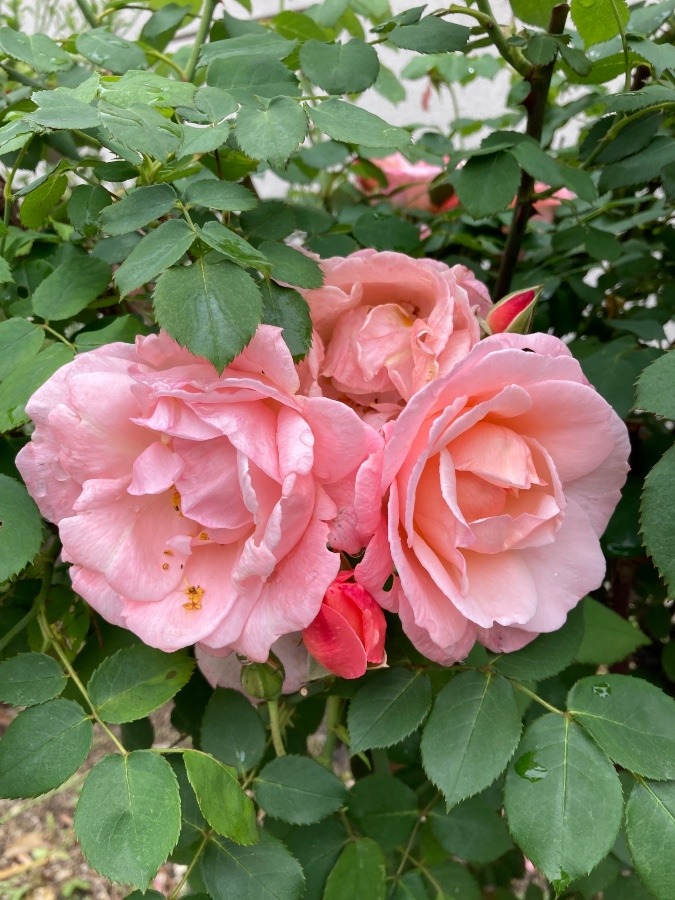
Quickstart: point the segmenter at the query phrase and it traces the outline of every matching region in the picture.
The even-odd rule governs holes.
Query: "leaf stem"
[[[477,0],[476,5],[479,12],[461,8],[452,7],[453,11],[472,16],[480,21],[500,54],[516,71],[526,79],[530,78],[533,68],[518,48],[509,45],[502,31],[493,14],[489,0]]]
[[[389,758],[386,749],[382,748],[375,748],[371,750],[372,761],[375,773],[389,776],[391,773]]]
[[[18,154],[14,164],[5,182],[3,190],[3,200],[4,204],[3,215],[3,232],[0,241],[0,256],[4,255],[7,235],[7,231],[11,218],[11,212],[13,204],[13,196],[12,191],[14,178],[23,157],[33,137],[31,137]]]
[[[270,725],[271,734],[274,748],[277,757],[285,756],[286,754],[281,733],[279,715],[279,704],[278,699],[268,700],[267,704],[269,713]]]
[[[329,695],[326,703],[325,712],[325,724],[327,731],[326,739],[323,746],[321,754],[317,757],[317,761],[327,768],[332,770],[332,763],[336,740],[336,728],[339,723],[342,715],[343,703],[341,698],[334,695]]]
[[[615,0],[610,0],[612,10],[620,35],[623,50],[625,74],[624,75],[624,91],[628,92],[631,88],[632,71],[630,65],[630,59],[626,33],[624,26],[622,22],[616,6]]]
[[[41,328],[50,334],[64,344],[73,350],[76,350],[75,345],[62,335],[56,331],[47,324],[43,323],[37,326]]]
[[[205,0],[197,34],[193,45],[191,54],[185,72],[185,81],[191,82],[194,77],[202,47],[205,41],[218,0]]]
[[[176,900],[180,897],[182,889],[184,888],[196,864],[199,860],[205,849],[211,836],[211,832],[207,831],[203,835],[202,839],[181,880],[166,900]]]
[[[87,22],[92,28],[96,28],[99,24],[98,19],[91,6],[87,0],[76,0],[76,3]]]
[[[512,679],[509,679],[513,687],[526,695],[549,711],[558,715],[565,716],[565,712],[557,708],[523,685],[519,682]]]

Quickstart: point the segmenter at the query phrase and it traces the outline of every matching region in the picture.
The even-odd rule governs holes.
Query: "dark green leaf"
[[[470,27],[447,22],[439,17],[431,15],[423,18],[414,24],[406,25],[397,25],[387,36],[388,40],[397,47],[422,53],[442,53],[465,50],[470,33]]]
[[[582,600],[581,605],[584,616],[584,636],[576,655],[576,660],[581,663],[612,665],[624,659],[643,646],[647,646],[650,642],[640,629],[594,599],[587,597]]]
[[[632,858],[639,875],[658,900],[671,900],[673,885],[675,881],[675,782],[665,783],[643,782],[635,785],[626,806],[626,832]]]
[[[626,0],[581,0],[571,0],[571,13],[573,21],[586,46],[597,44],[611,39],[618,35],[628,22],[629,16],[629,10]]]
[[[67,679],[57,661],[43,653],[23,653],[0,662],[0,701],[19,706],[31,706],[42,703],[59,695],[66,686]],[[5,476],[0,476],[0,486],[4,487]]]
[[[88,351],[112,342],[121,341],[133,344],[137,335],[147,333],[139,319],[131,315],[126,315],[111,319],[108,324],[101,328],[96,328],[80,331],[75,337],[74,343],[79,352]]]
[[[584,634],[584,620],[582,608],[578,606],[569,613],[565,625],[556,632],[541,634],[532,642],[519,651],[498,656],[491,661],[491,666],[503,675],[523,681],[532,680],[541,680],[557,674],[573,662],[578,651]]]
[[[67,178],[64,173],[52,175],[28,194],[23,201],[19,211],[21,223],[28,229],[38,229],[47,217],[60,202],[67,185]]]
[[[202,127],[183,125],[183,137],[182,144],[178,156],[187,157],[196,154],[203,154],[218,150],[227,142],[230,136],[231,126],[229,122]]]
[[[130,69],[143,69],[147,67],[146,57],[140,47],[103,27],[86,30],[77,36],[76,45],[78,52],[95,65],[99,66],[116,74],[123,74]]]
[[[397,216],[386,216],[371,212],[367,212],[356,221],[353,228],[354,235],[364,247],[373,247],[378,250],[392,250],[400,252],[409,252],[417,248],[420,243],[420,232],[418,226]]]
[[[349,813],[365,836],[372,838],[386,851],[390,851],[400,844],[405,844],[420,814],[415,792],[402,781],[395,777],[382,774],[374,774],[358,780],[350,791],[347,801]]]
[[[266,734],[262,721],[252,704],[240,693],[234,690],[217,688],[208,702],[201,726],[201,748],[222,762],[233,767],[238,771],[247,771],[255,767],[260,761],[265,750]]]
[[[123,297],[132,291],[153,280],[166,269],[180,260],[189,249],[197,234],[183,219],[170,219],[162,223],[141,240],[115,273],[114,280]]]
[[[439,887],[442,897],[456,897],[462,900],[483,900],[483,893],[478,883],[465,866],[455,862],[444,862],[430,867],[429,874],[434,881]]]
[[[216,221],[209,221],[203,228],[197,227],[197,231],[204,242],[239,265],[246,268],[254,267],[266,273],[270,273],[271,265],[264,255],[235,232]]]
[[[328,44],[315,40],[309,40],[302,47],[300,53],[300,64],[306,76],[315,84],[330,94],[357,93],[365,90],[373,85],[378,77],[379,61],[375,49],[357,37],[344,44]]]
[[[73,359],[73,352],[60,342],[52,345],[35,356],[23,360],[0,384],[0,432],[8,431],[28,422],[29,418],[25,412],[25,405],[33,393],[59,368]]]
[[[254,210],[243,212],[240,219],[242,228],[249,237],[253,237],[257,239],[280,240],[292,233],[298,226],[296,214],[293,207],[279,200],[262,201]]]
[[[91,677],[87,686],[89,695],[100,716],[104,721],[115,724],[132,721],[145,716],[168,701],[189,679],[194,667],[194,659],[181,652],[169,654],[141,644],[122,649],[104,660]]]
[[[561,187],[565,180],[562,169],[558,166],[557,162],[553,159],[534,142],[526,141],[520,141],[510,151],[522,168],[529,174],[551,187]]]
[[[304,288],[319,288],[323,283],[323,274],[321,268],[315,260],[300,251],[281,243],[265,241],[260,246],[260,251],[272,265],[272,276],[275,280]]]
[[[483,865],[494,861],[513,847],[505,820],[481,795],[464,801],[444,813],[439,806],[430,812],[429,819],[433,833],[439,843],[448,853],[475,864]]]
[[[66,260],[41,282],[33,294],[32,302],[34,313],[46,320],[61,320],[69,318],[84,309],[107,289],[111,276],[111,268],[107,263],[94,257],[78,256]]]
[[[189,185],[186,191],[186,197],[190,203],[198,204],[207,208],[229,211],[244,211],[254,209],[259,202],[255,194],[243,185],[208,178],[200,180]]]
[[[154,304],[158,322],[170,335],[196,355],[205,357],[221,372],[241,351],[253,336],[262,316],[262,301],[259,289],[254,280],[237,266],[227,262],[206,263],[202,258],[187,267],[169,269],[158,278],[154,294]]]
[[[282,167],[293,152],[302,142],[307,134],[308,124],[305,112],[301,105],[288,97],[276,97],[264,110],[246,106],[240,111],[236,121],[235,132],[240,147],[251,158],[263,160],[276,167]]]
[[[296,42],[266,29],[262,34],[243,34],[223,40],[215,41],[205,44],[200,53],[200,65],[207,65],[215,59],[245,59],[252,56],[266,56],[273,59],[281,60],[288,56],[296,46]]]
[[[675,544],[675,446],[670,448],[649,473],[646,479],[642,500],[641,515],[642,530],[647,550],[671,590],[675,589],[675,556],[672,551]]]
[[[288,755],[273,760],[265,766],[256,779],[255,786],[256,800],[268,815],[296,825],[305,825],[317,822],[339,809],[346,796],[346,788],[338,778],[317,762],[306,757]]]
[[[120,737],[123,745],[129,751],[152,748],[154,742],[155,736],[153,725],[149,717],[144,717],[129,723],[123,723],[120,728]]]
[[[171,186],[163,184],[140,187],[128,194],[118,202],[105,208],[100,215],[101,230],[113,235],[119,235],[134,231],[163,216],[170,212],[174,206],[176,199],[175,191]]]
[[[383,852],[375,842],[368,838],[357,838],[345,847],[327,880],[323,900],[386,900],[386,861]]]
[[[610,403],[621,418],[625,418],[633,407],[633,385],[642,371],[654,359],[648,351],[638,346],[633,338],[626,336],[597,345],[598,349],[580,358],[580,363],[585,375],[598,392]]]
[[[558,43],[558,49],[561,57],[574,73],[582,77],[586,77],[592,70],[592,62],[585,54],[585,53],[577,48],[565,44],[563,40]]]
[[[220,122],[238,109],[238,104],[230,94],[220,88],[204,85],[196,93],[194,99],[194,106],[213,123]]]
[[[352,755],[365,749],[391,746],[401,740],[418,727],[428,712],[431,702],[431,686],[426,675],[419,672],[414,673],[401,669],[392,668],[377,672],[358,690],[349,707],[348,722],[351,744],[350,748]]]
[[[558,4],[558,0],[510,0],[511,7],[516,16],[526,23],[544,28],[548,26],[552,9]]]
[[[516,749],[521,731],[521,722],[512,688],[504,678],[475,671],[463,673],[455,677],[439,693],[423,732],[421,747],[424,768],[428,776],[442,791],[449,806],[469,797],[491,784],[504,769]]]
[[[241,845],[252,845],[258,840],[255,809],[252,801],[240,786],[235,769],[224,765],[208,754],[193,750],[186,750],[183,755],[187,774],[196,796],[201,810],[206,820],[217,833]]]
[[[487,155],[472,157],[454,177],[454,184],[460,201],[469,214],[477,218],[491,215],[507,208],[516,196],[520,181],[520,167],[510,153],[503,151]]]
[[[0,380],[4,378],[17,368],[22,362],[32,360],[38,353],[44,341],[44,331],[37,326],[23,318],[16,317],[0,322]]]
[[[108,755],[95,765],[84,783],[75,814],[75,831],[89,864],[109,879],[145,888],[176,844],[180,829],[180,800],[176,778],[170,766],[160,755],[148,750],[137,750],[126,755]]]
[[[73,189],[68,202],[68,215],[72,225],[79,233],[86,237],[90,237],[96,234],[100,228],[99,221],[101,212],[112,203],[110,195],[103,187],[96,185],[78,185]]]
[[[654,414],[675,420],[675,392],[672,387],[675,383],[675,353],[669,352],[662,356],[642,371],[637,383],[636,406]],[[0,324],[0,335],[2,326]]]
[[[265,98],[269,99],[280,96],[298,96],[300,92],[297,80],[287,67],[270,56],[253,55],[228,58],[217,58],[210,63],[207,72],[207,82],[209,86],[217,87],[228,92],[240,103],[255,105],[255,98]]]
[[[303,900],[322,900],[325,883],[348,837],[343,826],[336,817],[330,817],[315,825],[289,828],[282,836],[285,844],[302,866],[306,880],[306,890]]]
[[[646,60],[653,69],[655,78],[659,80],[665,69],[675,69],[675,47],[671,44],[666,42],[661,43],[650,40],[644,37],[632,38],[628,41],[629,47],[643,59]]]
[[[371,147],[390,147],[394,149],[400,149],[410,144],[410,134],[404,129],[387,124],[384,120],[365,110],[335,98],[320,102],[316,107],[307,110],[317,127],[334,140]]]
[[[258,843],[251,847],[243,847],[223,839],[214,839],[208,845],[201,862],[201,874],[210,896],[215,900],[291,900],[300,900],[304,891],[304,877],[301,866],[281,842],[262,832]]]
[[[9,27],[1,27],[0,32],[0,47],[7,56],[28,64],[39,71],[48,72],[55,72],[69,69],[73,64],[73,60],[59,45],[46,35],[38,34],[29,35],[20,33]]]
[[[583,678],[575,684],[568,695],[567,706],[575,720],[587,730],[605,753],[616,763],[624,768],[650,778],[661,780],[675,779],[675,702],[655,686],[639,678],[612,674]]]
[[[38,509],[22,484],[10,477],[0,473],[0,582],[4,582],[16,574],[35,557],[40,548],[42,537],[42,521]]]
[[[303,358],[310,348],[312,337],[312,325],[307,302],[298,292],[292,289],[283,287],[273,282],[267,281],[261,285],[261,291],[263,302],[263,310],[262,321],[266,324],[277,326],[283,328],[283,337],[296,363]]]
[[[554,38],[549,35],[540,33],[535,33],[530,39],[524,51],[525,56],[533,65],[538,66],[546,65],[554,60],[558,49],[558,43]]]
[[[544,873],[558,891],[572,880],[588,873],[611,850],[621,823],[623,801],[620,781],[610,761],[573,721],[557,714],[546,714],[537,720],[526,730],[513,762],[508,768],[505,792],[505,807],[512,835],[528,858]]]
[[[179,151],[183,140],[182,128],[151,107],[137,102],[124,107],[101,101],[99,107],[101,124],[114,140],[138,154],[142,154],[166,163],[170,155]]]
[[[47,91],[36,91],[31,98],[39,107],[30,114],[30,121],[51,129],[84,129],[93,128],[98,125],[98,110],[93,106],[77,98],[74,91],[62,87]]]
[[[669,137],[661,135],[656,137],[646,148],[637,153],[605,167],[601,175],[599,185],[601,191],[613,190],[619,188],[642,184],[659,177],[662,169],[675,161],[675,146]]]
[[[85,760],[91,745],[93,734],[92,723],[80,705],[70,700],[56,699],[24,710],[11,722],[0,741],[0,798],[34,797],[59,787],[76,771]]]

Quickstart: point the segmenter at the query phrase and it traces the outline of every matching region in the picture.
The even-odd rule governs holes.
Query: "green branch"
[[[88,24],[93,28],[98,27],[99,22],[97,17],[88,1],[89,0],[76,0],[77,5],[82,13]]]
[[[489,0],[477,0],[478,12],[467,9],[458,8],[462,13],[473,17],[480,21],[500,54],[515,70],[525,78],[529,78],[533,68],[518,48],[511,46],[507,41],[499,25],[494,17]]]
[[[216,5],[219,0],[205,0],[197,34],[193,45],[191,54],[185,72],[185,81],[191,82],[194,77],[202,47],[206,39]]]

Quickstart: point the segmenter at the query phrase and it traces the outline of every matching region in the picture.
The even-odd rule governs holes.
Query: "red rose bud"
[[[386,621],[381,608],[370,594],[359,584],[347,581],[351,576],[351,572],[342,572],[326,591],[320,611],[312,623],[302,632],[305,645],[310,654],[327,669],[342,678],[351,679],[359,677],[365,673],[368,663],[381,664],[384,660],[384,648]]]
[[[512,333],[525,334],[529,331],[535,306],[543,289],[542,285],[515,292],[506,296],[492,307],[486,317],[486,322],[492,334],[507,332]]]

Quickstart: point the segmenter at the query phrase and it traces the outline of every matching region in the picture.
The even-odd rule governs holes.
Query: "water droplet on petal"
[[[548,773],[547,769],[539,764],[535,757],[535,751],[529,751],[521,756],[516,762],[514,766],[516,773],[522,778],[534,783],[540,781],[546,777]]]

